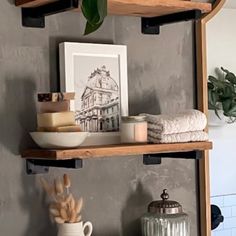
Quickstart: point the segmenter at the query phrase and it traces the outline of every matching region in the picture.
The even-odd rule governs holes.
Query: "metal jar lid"
[[[142,122],[146,121],[146,116],[123,116],[122,119],[123,122],[125,122],[129,123],[130,121],[130,123],[135,122]]]
[[[169,199],[169,196],[166,189],[164,189],[162,194],[161,195],[162,200],[156,201],[151,202],[148,206],[148,212],[151,213],[168,214],[175,214],[182,213],[182,207],[178,202],[174,201],[167,200]]]

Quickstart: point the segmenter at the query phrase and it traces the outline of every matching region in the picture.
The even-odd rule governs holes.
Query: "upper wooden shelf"
[[[204,13],[210,12],[213,6],[209,3],[204,3],[193,1],[171,0],[108,0],[108,10],[109,14],[114,15],[137,16],[151,17],[171,14],[181,12],[192,10],[200,10]],[[16,0],[15,2],[16,6],[25,7],[35,7],[39,6],[44,5],[51,2],[55,2],[57,0]]]
[[[100,157],[124,156],[133,155],[153,154],[160,153],[174,153],[178,152],[201,151],[208,150],[212,149],[212,142],[192,142],[190,143],[185,143],[163,144],[151,144],[119,145],[100,146],[86,147],[82,147],[77,149],[63,150],[55,150],[35,149],[27,150],[22,153],[22,157],[26,159],[42,159],[59,160],[80,159],[84,159]]]

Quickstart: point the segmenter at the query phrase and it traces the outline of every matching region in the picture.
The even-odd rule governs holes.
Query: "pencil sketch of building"
[[[107,70],[105,64],[102,67],[95,70],[91,74],[88,78],[87,83],[81,96],[81,109],[76,114],[76,121],[81,127],[83,131],[96,132],[110,132],[119,131],[119,121],[120,117],[119,100],[119,87],[115,80],[111,76],[109,70]]]

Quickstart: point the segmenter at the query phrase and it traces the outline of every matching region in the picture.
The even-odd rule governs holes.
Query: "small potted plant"
[[[85,30],[84,35],[90,34],[91,33],[95,31],[102,25],[104,20],[107,15],[107,0],[82,0],[81,7],[82,12],[87,21]]]
[[[83,198],[76,199],[71,192],[71,181],[68,175],[64,174],[63,179],[57,178],[54,180],[53,184],[49,184],[44,178],[39,179],[43,188],[48,195],[50,200],[49,211],[51,217],[54,222],[58,224],[58,236],[91,236],[93,228],[91,222],[82,223],[81,210],[83,206]]]
[[[209,117],[209,125],[217,126],[222,125],[226,123],[234,123],[236,120],[236,76],[231,72],[221,67],[222,75],[217,78],[213,76],[209,76],[208,81],[208,95]]]

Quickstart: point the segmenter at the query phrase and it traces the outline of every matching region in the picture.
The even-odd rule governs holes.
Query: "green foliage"
[[[223,110],[225,116],[229,118],[229,122],[231,123],[236,121],[236,78],[235,74],[221,67],[224,76],[221,78],[216,78],[213,76],[209,76],[208,79],[208,102],[209,108],[210,110],[214,110],[217,116],[221,119],[219,116],[218,112],[219,110]]]
[[[85,30],[84,35],[90,34],[91,33],[97,30],[102,24],[104,20],[107,15],[107,0],[83,0],[82,2],[81,9],[83,14],[87,21]]]

